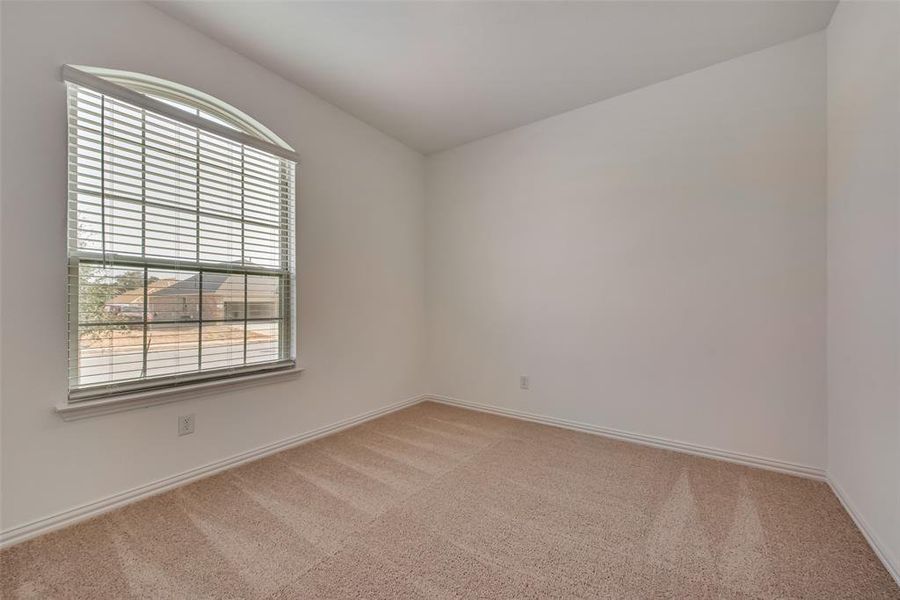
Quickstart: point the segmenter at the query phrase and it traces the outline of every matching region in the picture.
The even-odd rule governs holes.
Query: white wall
[[[141,2],[2,3],[2,281],[2,527],[5,531],[26,522],[408,398],[424,391],[420,376],[424,326],[422,159],[419,154]],[[300,378],[137,411],[66,423],[52,409],[66,398],[66,145],[65,89],[58,72],[64,62],[139,71],[179,82],[217,96],[255,117],[296,148],[301,156],[298,190],[301,361],[308,369]],[[176,437],[177,414],[197,413],[196,434],[181,438]]]
[[[426,293],[431,391],[456,398],[822,468],[825,463],[825,240],[826,162],[824,33],[818,33],[429,157],[426,163]],[[529,374],[531,390],[518,389],[518,375]]]
[[[900,575],[900,365],[900,7],[898,3],[841,2],[827,31],[828,83],[828,474],[867,526],[881,550]]]

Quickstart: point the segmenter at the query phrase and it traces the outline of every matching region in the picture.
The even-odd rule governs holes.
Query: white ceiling
[[[247,1],[155,1],[153,5],[425,154],[444,149],[610,97],[825,28],[837,2],[808,0],[793,1],[529,2],[263,2]]]

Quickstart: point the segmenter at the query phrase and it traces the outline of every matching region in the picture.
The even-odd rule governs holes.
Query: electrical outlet
[[[194,433],[195,420],[195,416],[194,414],[179,416],[178,427],[178,435],[181,436],[190,434]]]
[[[520,388],[524,390],[528,390],[530,385],[529,378],[527,375],[521,375],[520,378]]]

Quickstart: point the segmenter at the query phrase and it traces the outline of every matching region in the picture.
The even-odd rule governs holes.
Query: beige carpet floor
[[[0,557],[2,598],[80,599],[125,598],[435,598],[722,598],[899,599],[900,592],[827,486],[823,483],[426,402],[326,438],[263,459],[2,551]]]

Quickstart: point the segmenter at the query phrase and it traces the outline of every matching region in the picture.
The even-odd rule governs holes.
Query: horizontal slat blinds
[[[216,131],[196,126],[193,119],[178,120],[178,109],[156,112],[139,103],[70,81],[68,87],[69,190],[68,215],[69,378],[70,400],[74,401],[199,380],[293,366],[294,210],[294,161]]]
[[[272,155],[296,162],[297,158],[294,151],[247,132],[258,129],[246,123],[247,119],[243,119],[246,131],[230,126],[209,112],[205,112],[201,106],[191,107],[185,112],[185,108],[160,97],[148,95],[74,66],[64,64],[61,75],[66,82],[75,84],[118,99],[137,107],[149,110],[156,114],[170,117],[178,121],[249,147],[254,147]],[[172,90],[175,96],[180,96],[176,90]]]

